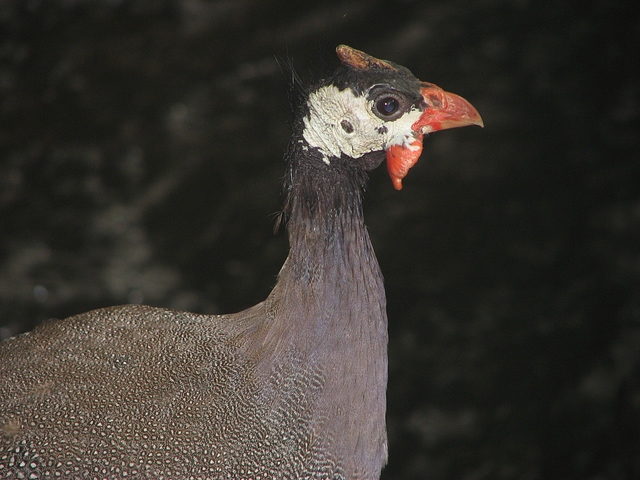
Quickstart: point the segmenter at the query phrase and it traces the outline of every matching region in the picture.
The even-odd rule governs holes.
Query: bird
[[[285,159],[283,220],[289,237],[289,253],[266,300],[232,315],[204,315],[142,305],[127,305],[102,308],[63,319],[49,319],[31,331],[0,342],[0,478],[120,479],[333,479],[378,479],[388,457],[386,413],[388,323],[383,277],[364,223],[362,199],[370,171],[387,162],[388,173],[396,190],[421,155],[424,135],[441,130],[483,123],[478,111],[466,100],[435,85],[418,80],[407,68],[342,44],[336,50],[340,63],[334,73],[307,85],[295,74],[291,75],[293,119]]]

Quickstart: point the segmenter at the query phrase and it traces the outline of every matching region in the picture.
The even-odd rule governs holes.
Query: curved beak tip
[[[469,121],[468,125],[473,125],[478,126],[482,128],[484,128],[484,122],[478,113],[478,115],[477,116],[469,119]]]

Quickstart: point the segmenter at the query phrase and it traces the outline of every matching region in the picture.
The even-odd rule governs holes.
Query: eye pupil
[[[398,100],[392,97],[388,97],[381,99],[378,103],[377,107],[379,112],[386,115],[390,115],[394,113],[398,110],[399,106]]]
[[[371,109],[373,114],[385,122],[394,121],[402,116],[409,108],[411,104],[410,100],[406,98],[403,94],[389,87],[381,86],[374,86],[370,92],[372,97],[373,102]]]

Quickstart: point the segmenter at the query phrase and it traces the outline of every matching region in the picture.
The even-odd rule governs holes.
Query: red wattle
[[[407,174],[410,168],[414,166],[420,157],[422,150],[422,135],[418,135],[415,141],[408,145],[392,145],[387,150],[387,167],[394,187],[397,191],[402,189],[402,180]]]

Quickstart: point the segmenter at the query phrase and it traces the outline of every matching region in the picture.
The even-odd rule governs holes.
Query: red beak
[[[411,127],[417,132],[424,134],[435,131],[472,125],[484,126],[483,122],[478,112],[468,101],[461,97],[452,93],[447,92],[432,84],[428,84],[424,83],[421,92],[427,107],[418,121]]]
[[[422,143],[423,135],[436,131],[472,125],[484,126],[482,119],[476,109],[462,97],[445,91],[433,84],[424,83],[421,92],[427,106],[418,121],[412,125],[415,139],[411,144],[393,145],[387,149],[387,165],[394,187],[399,191],[402,187],[402,180],[407,174],[409,170],[417,161],[422,151]]]

